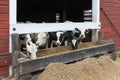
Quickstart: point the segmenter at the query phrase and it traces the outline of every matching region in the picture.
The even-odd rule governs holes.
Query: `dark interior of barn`
[[[49,23],[61,22],[65,22],[66,20],[76,22],[84,22],[84,11],[87,10],[92,10],[92,0],[17,0],[17,22],[25,22],[29,21],[35,23],[40,23],[44,22]]]

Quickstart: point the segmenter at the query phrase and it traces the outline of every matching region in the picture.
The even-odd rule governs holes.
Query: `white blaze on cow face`
[[[27,46],[27,50],[28,54],[31,58],[32,59],[36,59],[37,57],[36,58],[37,46],[35,44],[30,41],[28,42],[29,41],[26,42]]]
[[[56,45],[60,46],[61,44],[62,39],[63,35],[63,32],[57,32],[56,34],[57,38]]]
[[[26,46],[28,54],[31,58],[32,59],[36,59],[37,46],[31,41],[31,38],[29,34],[27,34],[26,37]]]
[[[31,39],[30,34],[26,34],[26,41],[31,41]]]
[[[76,39],[75,39],[73,39],[72,42],[75,48],[77,41]]]
[[[90,31],[90,29],[80,29],[81,33],[79,37],[81,38],[79,39],[84,39],[86,36]]]
[[[81,29],[75,28],[75,30],[73,30],[73,34],[76,39],[84,39],[86,36],[90,31],[90,29]]]
[[[39,34],[38,32],[37,38],[36,45],[41,46],[46,44],[48,37],[48,33],[44,32],[40,32]]]
[[[80,29],[81,33],[79,37],[81,38],[79,39],[84,39],[86,37],[85,34],[86,29]]]

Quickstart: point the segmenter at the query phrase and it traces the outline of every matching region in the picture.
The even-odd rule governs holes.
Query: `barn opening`
[[[64,22],[66,21],[79,22],[92,21],[92,0],[17,0],[17,22],[25,22],[29,21],[35,23],[40,23],[44,22],[49,23]]]

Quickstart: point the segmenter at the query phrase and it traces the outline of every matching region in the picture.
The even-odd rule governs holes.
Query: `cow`
[[[72,47],[73,51],[75,49],[77,49],[79,43],[82,42],[82,41],[90,31],[90,29],[80,29],[76,28],[73,30],[65,31],[63,35],[63,39],[62,44],[67,45],[73,46]]]
[[[75,46],[75,50],[80,42],[81,44],[82,42],[82,40],[87,37],[86,36],[89,32],[90,34],[91,29],[82,29],[74,28],[76,29],[72,31],[73,33],[73,37],[74,41],[73,43]]]
[[[27,55],[31,57],[31,59],[35,59],[36,57],[36,53],[38,49],[42,49],[46,48],[47,41],[48,37],[48,33],[44,32],[40,32],[38,33],[25,34],[21,34],[19,38],[20,38],[21,47],[21,51],[27,51]]]
[[[38,49],[43,49],[47,48],[47,44],[49,36],[47,32],[38,32],[40,33],[35,33],[31,34],[31,38],[33,43],[35,43],[38,47]]]
[[[36,55],[37,50],[38,46],[37,46],[33,43],[31,39],[30,34],[26,34],[26,43],[27,55],[30,56],[31,59],[36,59],[37,58]]]
[[[57,47],[61,46],[62,41],[63,37],[63,33],[65,32],[62,31],[58,31],[54,32],[48,32],[49,36],[48,41],[48,48]]]

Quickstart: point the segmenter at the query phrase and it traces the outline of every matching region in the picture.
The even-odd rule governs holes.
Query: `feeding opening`
[[[92,0],[17,0],[17,22],[25,22],[29,21],[35,23],[40,23],[44,22],[49,23],[64,22],[66,21],[79,22],[92,21]]]

